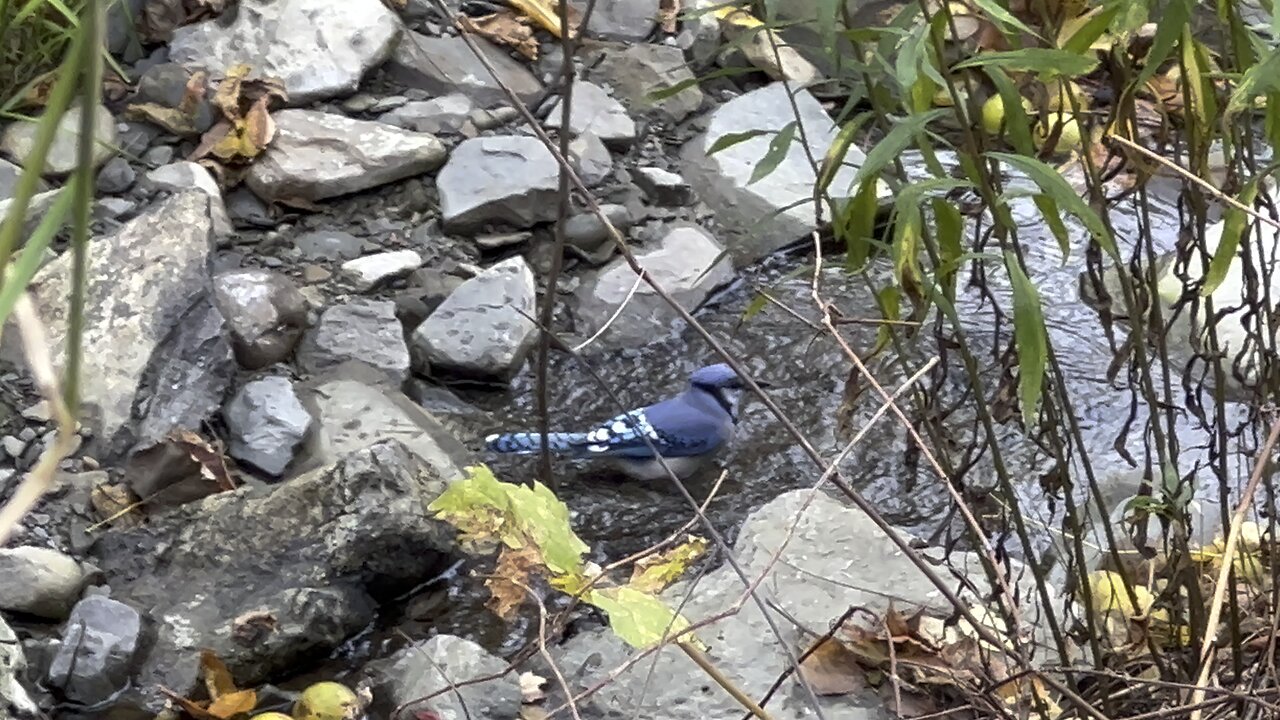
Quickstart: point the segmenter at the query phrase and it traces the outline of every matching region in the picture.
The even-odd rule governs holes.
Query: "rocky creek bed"
[[[98,111],[100,140],[123,151],[100,157],[88,305],[82,444],[0,559],[0,715],[41,709],[56,717],[148,717],[164,703],[160,685],[183,693],[195,686],[200,648],[214,648],[244,684],[285,681],[312,671],[372,682],[377,714],[455,681],[500,670],[530,628],[503,626],[483,609],[484,594],[447,527],[426,515],[425,505],[467,466],[483,460],[509,481],[534,477],[537,461],[484,457],[477,439],[496,429],[535,427],[532,322],[554,251],[558,173],[553,157],[521,123],[505,95],[431,3],[410,2],[404,12],[338,0],[241,0],[235,13],[177,29],[171,42],[142,56],[113,14],[112,50],[129,63],[137,90]],[[825,455],[843,443],[833,430],[849,368],[837,347],[788,313],[768,310],[743,320],[759,286],[811,320],[810,278],[790,272],[813,258],[784,250],[813,230],[812,169],[798,144],[763,181],[746,183],[770,139],[754,138],[707,157],[717,138],[749,130],[777,130],[795,117],[784,86],[759,74],[703,82],[655,102],[649,93],[693,78],[716,61],[716,22],[689,22],[665,39],[632,0],[602,0],[579,58],[570,128],[557,128],[558,49],[548,46],[535,64],[479,40],[506,84],[553,130],[571,133],[573,163],[653,276],[746,362]],[[574,345],[597,335],[578,358],[553,352],[549,392],[552,425],[576,428],[619,411],[580,365],[587,361],[632,404],[673,393],[713,353],[643,286],[610,324],[636,282],[596,219],[577,206],[565,224],[567,262],[554,329]],[[861,514],[819,494],[765,585],[800,622],[819,628],[853,604],[881,602],[885,594],[929,605],[939,598]],[[195,142],[125,115],[131,102],[179,106],[196,69],[220,73],[240,61],[283,80],[292,107],[273,113],[278,136],[238,187],[224,194],[205,167],[185,160]],[[1117,495],[1138,482],[1111,448],[1130,401],[1104,378],[1112,354],[1092,312],[1075,295],[1084,241],[1077,229],[1066,263],[1027,199],[1014,205],[1037,254],[1028,259],[1042,287],[1058,288],[1045,313],[1068,375],[1090,403],[1077,409]],[[766,411],[748,404],[727,478],[707,513],[732,538],[742,565],[759,570],[802,505],[817,473]],[[621,483],[588,465],[562,464],[558,484],[598,563],[645,547],[685,523],[690,510],[666,484]],[[849,476],[892,522],[924,538],[945,529],[949,499],[887,419],[845,461]],[[592,717],[725,718],[742,711],[674,651],[623,676],[582,709]],[[8,495],[51,437],[48,413],[26,383],[12,338],[6,338],[0,441],[0,500]],[[787,667],[756,608],[708,628],[717,665],[757,696]],[[575,635],[554,651],[577,689],[592,686],[626,657],[626,647],[585,614]],[[513,676],[440,696],[431,708],[440,717],[488,718],[515,718],[521,692]],[[70,256],[52,257],[36,279],[34,295],[56,344],[63,342]],[[1047,463],[1012,425],[1005,440],[1046,529],[1055,519],[1035,480]],[[223,493],[205,476],[183,431],[223,443],[240,489]],[[722,610],[740,590],[737,577],[721,566],[703,577],[686,612],[694,619]],[[34,128],[12,122],[0,137],[0,209],[11,194]],[[794,96],[813,152],[821,158],[836,134],[830,108],[802,89]],[[834,263],[820,274],[823,287],[848,310],[876,314],[869,289]],[[32,218],[58,193],[75,148],[71,136],[60,138]],[[825,699],[830,718],[888,717],[876,697]],[[969,292],[959,302],[978,339],[992,316],[982,296]],[[801,690],[787,685],[774,717],[807,717]],[[1158,203],[1157,229],[1171,245],[1178,226],[1173,206]],[[140,497],[145,509],[103,525],[101,517]],[[967,475],[975,497],[991,489],[981,466]],[[875,327],[853,326],[849,338],[871,344]],[[973,426],[960,412],[953,422],[960,436]],[[715,478],[690,484],[701,499]],[[875,408],[854,408],[854,425]],[[846,180],[862,158],[852,150]]]

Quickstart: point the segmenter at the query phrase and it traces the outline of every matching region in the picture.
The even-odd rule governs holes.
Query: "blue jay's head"
[[[742,393],[745,387],[741,377],[726,364],[721,363],[705,366],[695,371],[690,377],[690,383],[693,388],[704,391],[712,395],[715,399],[736,422]],[[756,381],[762,387],[769,387],[768,383]]]

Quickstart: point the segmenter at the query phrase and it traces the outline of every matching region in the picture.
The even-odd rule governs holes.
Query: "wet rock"
[[[649,94],[695,78],[684,62],[683,54],[678,48],[662,45],[646,44],[626,45],[618,43],[585,43],[584,48],[588,56],[587,66],[591,68],[589,75],[591,80],[612,88],[616,97],[624,102],[632,111],[643,112],[654,111],[674,121],[682,120],[699,109],[703,100],[703,95],[696,83],[667,98],[653,101]]]
[[[681,175],[660,168],[648,167],[638,168],[632,172],[632,178],[635,183],[654,204],[666,206],[686,206],[693,202],[693,191]]]
[[[355,287],[358,292],[367,292],[383,285],[392,280],[405,277],[422,264],[422,257],[414,250],[401,250],[365,256],[347,261],[341,267],[342,273]]]
[[[61,177],[71,172],[78,166],[77,155],[81,110],[79,106],[70,108],[59,120],[54,140],[48,151],[42,174],[48,177]],[[10,122],[0,136],[0,152],[24,168],[28,157],[34,148],[38,124],[33,122]],[[95,115],[95,143],[93,151],[93,165],[99,166],[112,156],[117,138],[116,124],[112,114],[104,107],[99,106],[94,109]]]
[[[564,231],[566,243],[587,251],[593,250],[606,241],[609,236],[606,226],[593,212],[584,212],[566,219]],[[599,206],[613,226],[625,235],[625,229],[633,225],[634,219],[626,206],[615,204],[604,204]]]
[[[233,231],[233,227],[224,204],[220,188],[217,182],[205,167],[197,163],[188,161],[180,161],[163,165],[147,172],[144,178],[148,186],[162,190],[177,192],[193,189],[203,192],[210,197],[210,203],[215,232],[220,236],[230,235]]]
[[[301,105],[351,92],[357,88],[365,73],[385,61],[401,31],[401,24],[394,12],[382,5],[365,6],[340,0],[241,0],[233,18],[220,17],[176,29],[169,48],[171,60],[217,73],[244,62],[258,74],[282,78],[292,104]]]
[[[803,201],[812,196],[815,175],[798,135],[783,159],[771,173],[755,183],[747,184],[753,169],[767,151],[773,134],[754,137],[707,157],[712,144],[727,134],[752,130],[777,131],[795,120],[784,83],[775,83],[730,100],[712,113],[706,132],[690,142],[683,149],[684,174],[704,202],[716,212],[717,222],[729,232],[723,239],[738,265],[749,263],[803,238],[816,227],[814,205]],[[819,103],[808,91],[799,90],[794,96],[813,156],[824,158],[837,133],[837,127]],[[833,196],[855,191],[849,187],[866,155],[853,146],[830,187]],[[830,217],[829,208],[823,217]]]
[[[281,476],[289,464],[311,425],[312,419],[299,400],[288,377],[268,376],[248,383],[240,389],[224,409],[223,416],[231,435],[229,450],[231,456],[274,476]]]
[[[416,368],[424,374],[453,373],[462,376],[507,381],[518,371],[537,338],[536,326],[529,318],[536,314],[536,291],[533,274],[524,259],[517,256],[497,264],[462,284],[411,335]]]
[[[443,162],[447,153],[443,144],[432,135],[407,131],[381,123],[351,119],[341,115],[291,108],[274,114],[277,130],[274,142],[252,166],[246,180],[249,187],[263,199],[299,199],[315,201],[356,192],[433,170]]]
[[[22,173],[22,168],[0,158],[0,202],[10,199],[15,195],[17,183]],[[44,192],[49,187],[45,181],[39,180],[37,186],[37,192]]]
[[[501,223],[520,228],[555,219],[557,213],[558,168],[553,156],[537,138],[522,136],[489,136],[464,141],[453,152],[437,177],[442,219],[446,228],[453,233],[471,230],[490,223]]]
[[[410,358],[401,327],[395,316],[394,302],[362,299],[354,299],[346,303],[332,306],[323,312],[316,327],[307,333],[298,354],[299,365],[308,373],[316,373],[351,360],[359,360],[382,370],[399,382],[408,377]]]
[[[133,186],[136,179],[136,173],[128,161],[121,157],[115,157],[107,161],[98,174],[96,184],[99,192],[109,194],[123,193]],[[0,177],[0,185],[3,185],[3,179]],[[3,192],[0,188],[0,197],[3,197]],[[0,168],[0,174],[4,170]]]
[[[598,86],[584,81],[575,81],[573,88],[568,129],[574,136],[589,132],[609,146],[624,149],[630,146],[636,139],[636,125],[624,106]],[[557,101],[547,115],[546,124],[548,128],[561,129],[562,102]]]
[[[378,605],[440,571],[452,551],[453,529],[428,515],[426,505],[441,493],[452,476],[414,456],[404,445],[391,439],[357,450],[336,463],[278,485],[240,488],[187,505],[138,529],[107,532],[94,552],[118,600],[149,609],[156,626],[155,641],[134,682],[153,711],[164,702],[159,685],[186,694],[196,686],[200,649],[209,648],[227,663],[239,684],[252,687],[274,673],[293,670],[329,652],[375,619]]]
[[[64,627],[61,642],[49,668],[47,681],[67,699],[85,705],[95,705],[109,699],[125,686],[131,675],[139,646],[142,627],[140,614],[127,604],[103,596],[95,595],[87,597],[76,604]]]
[[[209,291],[208,267],[212,233],[208,195],[191,191],[169,198],[128,223],[115,234],[92,240],[93,260],[89,265],[86,289],[82,373],[95,381],[82,384],[82,394],[88,416],[82,419],[98,438],[111,439],[129,420],[139,385],[157,346],[168,337],[188,310]],[[71,256],[67,253],[44,267],[35,277],[33,292],[36,306],[45,323],[55,365],[64,366],[67,329],[65,303],[71,288]],[[20,345],[12,329],[5,329],[4,354],[11,358],[20,357]]]
[[[380,116],[378,121],[417,132],[424,132],[436,134],[459,134],[470,118],[470,114],[477,108],[470,97],[460,93],[447,95],[429,100],[409,102]]]
[[[21,717],[39,717],[39,708],[23,686],[22,681],[27,669],[27,661],[19,638],[0,615],[0,708],[4,708],[9,712],[16,712]]]
[[[302,401],[311,411],[316,423],[297,462],[297,467],[309,467],[331,463],[348,454],[383,439],[395,439],[448,478],[458,477],[471,459],[464,446],[433,416],[422,409],[390,383],[383,373],[357,360],[337,367],[306,386],[302,392]]]
[[[459,37],[431,37],[406,31],[396,47],[387,65],[387,72],[391,78],[410,87],[424,90],[434,96],[463,94],[482,107],[489,108],[509,104],[509,100],[500,86],[475,56],[464,40]],[[476,37],[475,41],[502,79],[526,105],[533,106],[542,98],[543,86],[525,66],[514,60],[505,52],[482,38]]]
[[[237,362],[246,369],[259,369],[287,359],[293,351],[307,325],[307,302],[291,279],[269,270],[238,270],[221,273],[215,277],[213,283],[216,305],[226,320]]]
[[[341,231],[328,229],[308,232],[297,237],[294,242],[295,246],[302,252],[303,257],[309,260],[346,260],[356,258],[361,255],[363,242],[351,234]]]
[[[612,174],[613,168],[613,159],[610,152],[600,139],[588,133],[580,135],[571,141],[569,148],[577,172],[580,178],[588,188],[592,188],[600,184]]]
[[[595,4],[587,27],[591,35],[609,40],[638,41],[647,38],[654,30],[659,8],[659,0],[598,0]],[[585,11],[588,4],[587,0],[572,0],[570,4],[581,12]]]
[[[501,674],[508,665],[505,661],[488,653],[479,645],[469,640],[449,635],[438,635],[402,649],[379,665],[374,678],[374,694],[382,708],[380,714],[389,718],[393,710],[401,704],[421,697],[434,696],[431,700],[413,706],[413,710],[427,710],[442,720],[469,717],[475,720],[504,720],[519,716],[521,703],[521,689],[514,672],[488,681],[458,687],[458,692],[437,693],[465,680]]]
[[[0,609],[28,614],[47,619],[60,620],[65,619],[79,597],[83,584],[83,572],[78,562],[63,553],[52,549],[30,546],[0,548],[0,576],[5,579],[0,585]]]
[[[807,490],[787,492],[748,517],[733,550],[748,577],[765,576],[761,588],[787,588],[771,597],[792,621],[779,621],[782,638],[777,640],[757,606],[748,601],[740,611],[697,632],[708,645],[710,660],[750,697],[762,697],[789,665],[780,642],[796,649],[812,639],[796,627],[825,628],[853,605],[882,615],[892,598],[897,611],[910,615],[920,605],[936,606],[938,591],[864,514],[819,492],[806,510]],[[705,690],[707,684],[678,649],[670,648],[622,673],[580,709],[585,718],[619,713],[684,720],[740,716],[743,710],[729,694]],[[595,685],[633,653],[608,628],[589,631],[570,640],[557,652],[557,660],[574,693]],[[741,595],[742,583],[731,567],[723,566],[701,579],[691,593],[688,582],[677,583],[663,594],[671,603],[683,603],[683,614],[693,623],[729,609]],[[824,714],[832,720],[858,720],[889,716],[877,691],[871,689],[849,695],[822,699]],[[769,703],[771,716],[783,720],[814,717],[807,694],[798,683],[786,682]],[[983,577],[977,557],[955,552],[947,563],[974,577]],[[1032,591],[1022,617],[1037,617]],[[772,556],[786,542],[779,562]],[[793,537],[789,531],[799,517]]]
[[[690,225],[672,228],[655,249],[637,255],[637,260],[661,286],[687,310],[693,311],[713,289],[730,281],[734,275],[720,245],[701,228]],[[639,346],[652,341],[654,337],[669,334],[680,321],[678,315],[643,281],[625,308],[601,338],[616,346]],[[603,326],[624,301],[635,283],[635,274],[622,258],[618,258],[577,291],[577,315],[583,324],[582,331],[589,336]]]

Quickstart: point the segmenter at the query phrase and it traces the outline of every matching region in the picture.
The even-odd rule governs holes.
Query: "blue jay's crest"
[[[700,368],[691,375],[689,388],[676,397],[618,415],[586,432],[557,432],[547,434],[547,449],[552,452],[577,457],[611,458],[624,464],[655,463],[655,451],[665,459],[695,460],[712,456],[727,445],[737,421],[738,397],[744,387],[741,378],[727,365],[717,364]],[[507,454],[535,454],[542,449],[541,433],[518,432],[492,435],[485,438],[487,450]]]

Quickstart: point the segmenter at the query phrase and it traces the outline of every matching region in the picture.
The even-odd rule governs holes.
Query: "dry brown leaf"
[[[253,710],[257,703],[256,692],[251,689],[246,689],[220,696],[209,705],[207,712],[212,716],[221,720],[228,720],[237,716],[247,714]]]
[[[206,690],[210,698],[215,700],[224,695],[236,692],[237,690],[230,672],[223,661],[211,650],[206,649],[201,652],[201,671]]]
[[[525,602],[530,570],[541,565],[538,549],[531,544],[517,550],[504,546],[499,555],[498,562],[491,577],[484,583],[491,595],[486,605],[493,613],[504,620],[509,620],[514,617],[515,611]]]
[[[198,435],[188,430],[179,430],[170,434],[167,439],[185,451],[192,460],[199,464],[203,478],[213,481],[220,490],[227,491],[236,489],[236,485],[227,468],[224,455],[217,449]]]
[[[231,631],[232,638],[239,644],[247,646],[258,644],[269,635],[277,631],[279,624],[274,614],[267,610],[254,610],[242,614],[233,619]]]
[[[504,10],[499,12],[475,18],[460,14],[457,18],[459,26],[465,31],[480,35],[496,43],[510,46],[531,62],[538,59],[539,47],[528,18],[518,16],[510,11]]]
[[[241,117],[242,112],[240,107],[242,83],[252,69],[248,64],[238,64],[227,70],[225,74],[220,80],[214,95],[213,103],[227,119],[234,120]]]
[[[546,678],[540,676],[528,671],[519,674],[519,682],[521,690],[522,702],[526,704],[538,702],[546,697],[541,687],[546,683]]]
[[[170,108],[154,103],[131,104],[126,108],[125,115],[127,119],[143,121],[159,126],[174,134],[186,137],[195,136],[197,132],[193,115],[185,113],[175,108]]]
[[[682,5],[681,0],[660,0],[658,16],[659,23],[663,32],[669,34],[673,34],[677,32],[678,26],[677,24]]]
[[[547,30],[553,35],[559,39],[562,35],[559,19],[558,4],[552,0],[508,0],[508,4],[521,14]],[[567,12],[570,38],[578,36],[581,20],[581,16],[571,4]]]
[[[549,713],[541,707],[534,705],[525,705],[520,708],[519,720],[545,720],[549,717]]]
[[[99,485],[91,491],[90,500],[101,519],[106,520],[111,518],[122,527],[134,527],[141,524],[142,520],[135,507],[139,500],[124,483]]]
[[[807,655],[800,664],[799,671],[804,679],[819,696],[842,695],[860,691],[867,686],[866,674],[858,662],[858,657],[839,641],[832,638],[827,638]]]
[[[171,39],[175,29],[187,22],[188,13],[182,0],[148,0],[142,7],[139,29],[143,39],[154,42],[165,42]]]

